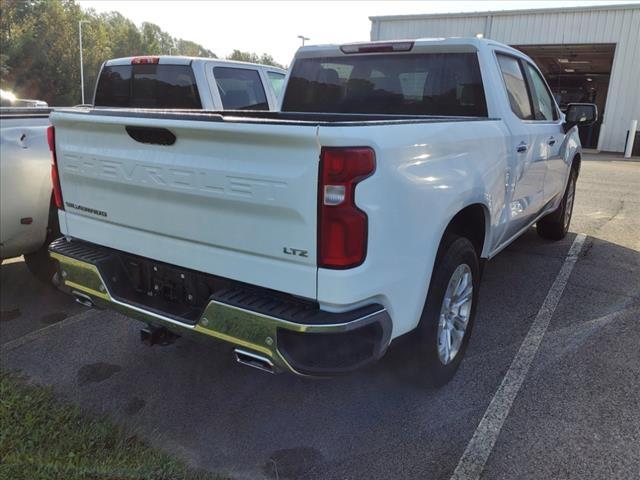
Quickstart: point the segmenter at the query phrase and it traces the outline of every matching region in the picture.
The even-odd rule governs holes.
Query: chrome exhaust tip
[[[268,358],[258,354],[238,348],[235,348],[234,351],[235,357],[237,362],[244,365],[248,366],[273,374],[275,373],[274,365],[272,361]]]
[[[89,296],[76,291],[72,291],[72,295],[74,296],[76,302],[84,306],[89,308],[93,308],[94,306],[93,301]]]

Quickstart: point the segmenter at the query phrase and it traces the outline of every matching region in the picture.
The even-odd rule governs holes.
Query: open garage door
[[[532,58],[541,69],[558,103],[563,111],[568,103],[579,102],[597,103],[600,118],[594,126],[580,128],[580,137],[583,146],[587,148],[597,148],[599,133],[606,106],[606,100],[616,44],[584,44],[572,45],[564,44],[562,45],[529,45],[513,46]]]

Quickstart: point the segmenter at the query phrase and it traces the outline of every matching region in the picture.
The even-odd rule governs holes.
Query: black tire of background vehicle
[[[32,253],[24,255],[25,263],[27,267],[33,275],[41,281],[52,286],[52,279],[57,269],[57,263],[49,255],[48,248],[50,243],[61,236],[58,217],[58,211],[52,200],[50,204],[47,233],[43,246],[38,250]]]
[[[454,235],[447,235],[443,240],[437,256],[425,304],[418,327],[411,337],[410,342],[403,350],[407,353],[405,361],[412,361],[412,365],[405,364],[406,372],[410,373],[411,379],[415,382],[427,387],[439,387],[449,382],[457,371],[464,356],[472,330],[477,308],[480,279],[479,259],[472,243],[466,238]],[[471,311],[463,339],[457,354],[449,364],[443,364],[438,355],[438,325],[444,296],[453,273],[461,264],[467,264],[471,269],[473,289]]]
[[[578,174],[576,169],[572,167],[562,201],[556,210],[548,214],[539,220],[536,225],[536,230],[540,237],[554,241],[561,240],[565,237],[569,229],[573,209],[574,199],[568,204],[568,197],[571,191],[575,198],[575,188]],[[568,219],[565,222],[565,216],[567,209],[569,205]]]

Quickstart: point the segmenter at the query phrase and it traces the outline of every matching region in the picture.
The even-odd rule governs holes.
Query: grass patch
[[[25,480],[129,480],[133,479],[166,480],[210,480],[222,477],[192,470],[182,462],[152,448],[145,442],[104,418],[93,419],[85,417],[76,406],[61,404],[55,400],[51,390],[45,387],[28,385],[15,374],[0,372],[0,479]]]

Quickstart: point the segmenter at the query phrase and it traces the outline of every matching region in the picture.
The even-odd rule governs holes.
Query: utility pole
[[[302,46],[304,46],[306,41],[311,39],[302,35],[298,35],[297,38],[301,39],[302,43]]]
[[[85,102],[84,77],[83,70],[83,58],[82,35],[82,23],[91,23],[86,20],[81,20],[78,22],[79,34],[79,41],[80,61],[80,65],[81,87],[81,103],[84,104]]]

